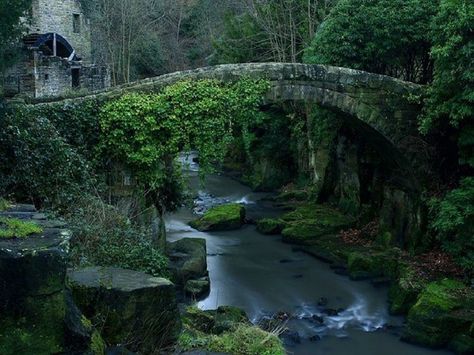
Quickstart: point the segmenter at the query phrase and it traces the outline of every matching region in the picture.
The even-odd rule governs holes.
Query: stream
[[[192,155],[184,158],[191,189],[197,196],[194,209],[183,208],[167,217],[168,241],[174,241],[185,237],[206,238],[211,289],[210,294],[197,305],[203,309],[214,309],[222,305],[232,305],[244,309],[252,322],[257,323],[263,318],[282,312],[293,315],[286,325],[293,334],[298,333],[301,338],[285,339],[285,344],[289,354],[303,355],[324,354],[374,354],[395,355],[450,354],[443,350],[436,351],[401,342],[398,335],[404,318],[389,316],[387,309],[387,287],[374,287],[367,281],[351,281],[348,277],[336,274],[328,265],[304,253],[294,251],[294,246],[282,243],[280,236],[269,236],[258,233],[253,225],[246,225],[237,231],[200,233],[188,226],[188,222],[196,218],[196,213],[201,213],[213,205],[229,202],[238,202],[245,205],[248,217],[253,219],[276,216],[283,212],[264,199],[269,194],[252,192],[249,188],[230,178],[220,175],[207,176],[204,187],[199,183],[198,166],[192,160]],[[339,310],[337,314],[328,315],[327,309]]]

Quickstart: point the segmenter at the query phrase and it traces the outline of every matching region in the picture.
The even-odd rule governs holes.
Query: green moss
[[[93,355],[101,355],[105,354],[106,345],[104,341],[98,331],[94,331],[92,335],[90,347],[90,349]]]
[[[299,201],[307,201],[309,197],[309,195],[308,191],[304,190],[293,190],[291,191],[283,192],[276,197],[276,201],[278,202]]]
[[[300,244],[314,244],[317,239],[324,235],[333,234],[352,225],[355,221],[352,217],[346,216],[337,210],[327,206],[323,205],[305,204],[286,214],[282,218],[286,225],[282,232],[283,241]]]
[[[20,238],[24,238],[30,235],[40,233],[44,230],[39,226],[33,222],[29,222],[14,218],[8,218],[0,217],[0,239]]]
[[[472,290],[467,289],[464,284],[456,280],[444,279],[427,285],[420,295],[416,303],[409,311],[407,321],[407,325],[403,337],[407,340],[428,346],[435,347],[445,346],[455,335],[468,331],[472,321],[469,317],[470,312],[474,302],[474,296]]]
[[[84,316],[82,314],[81,321],[82,325],[89,331],[91,331],[93,327],[93,326],[90,320]]]
[[[239,204],[227,204],[214,207],[208,211],[200,218],[194,221],[190,222],[190,226],[201,231],[231,230],[240,228],[244,224],[245,218],[245,208]]]
[[[383,275],[383,265],[377,257],[371,254],[367,253],[358,252],[354,252],[349,255],[348,260],[348,267],[349,273],[351,278],[355,280],[365,279],[369,278]]]
[[[457,354],[462,355],[474,354],[474,338],[466,334],[461,334],[459,335],[458,335],[450,342],[449,347],[452,350]]]
[[[264,219],[260,219],[257,223],[257,231],[263,234],[269,235],[280,234],[284,228],[285,224],[284,220],[279,219],[265,218]]]
[[[36,297],[30,297],[17,301],[22,303],[22,311],[26,316],[23,318],[15,318],[11,316],[3,316],[0,320],[0,354],[5,355],[9,355],[24,354],[28,355],[61,353],[63,351],[64,329],[64,323],[66,308],[64,294],[60,292],[50,296]]]
[[[42,330],[29,327],[26,323],[18,323],[10,322],[7,320],[3,320],[0,323],[0,353],[3,355],[14,355],[21,354],[28,355],[61,353],[63,349],[61,345],[53,338],[45,336],[44,335]]]
[[[410,308],[415,304],[420,293],[426,285],[427,281],[414,272],[412,268],[407,265],[403,265],[399,267],[399,276],[391,285],[389,291],[389,307],[390,313],[396,315],[407,314]]]
[[[389,232],[384,232],[377,236],[376,241],[377,245],[381,246],[382,247],[387,248],[391,246],[393,241],[393,237],[391,233]]]
[[[4,211],[8,209],[9,207],[10,209],[11,204],[6,200],[4,198],[0,198],[0,211]]]
[[[266,332],[255,326],[249,326],[241,325],[232,332],[228,332],[224,333],[220,336],[211,336],[208,346],[209,351],[221,352],[231,354],[254,355],[284,355],[286,352],[280,340],[273,334]]]
[[[181,351],[189,351],[195,349],[233,354],[252,355],[268,354],[274,355],[285,354],[281,341],[274,335],[266,332],[257,327],[251,325],[243,311],[235,307],[220,307],[216,310],[204,311],[200,310],[196,307],[189,307],[183,315],[182,322],[185,327],[178,340],[178,346]]]

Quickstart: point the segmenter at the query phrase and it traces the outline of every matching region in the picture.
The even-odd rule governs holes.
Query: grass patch
[[[30,235],[35,234],[42,233],[43,229],[35,223],[21,220],[21,219],[0,217],[0,239],[21,238],[25,238]]]

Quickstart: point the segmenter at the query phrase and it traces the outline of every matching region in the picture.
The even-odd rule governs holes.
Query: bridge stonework
[[[182,80],[216,79],[228,82],[244,77],[270,80],[271,87],[265,99],[269,102],[296,101],[314,102],[326,107],[336,109],[355,117],[380,133],[396,146],[407,137],[417,135],[417,117],[421,107],[412,100],[421,94],[422,87],[418,85],[386,76],[345,68],[321,65],[317,65],[277,63],[247,63],[245,64],[230,64],[214,66],[179,72],[164,75],[114,87],[108,90],[64,101],[72,100],[76,101],[82,98],[93,97],[108,99],[120,96],[128,92],[156,92],[169,85]]]
[[[340,67],[291,63],[246,63],[219,65],[172,73],[126,84],[78,97],[67,99],[55,98],[48,101],[36,100],[37,104],[63,104],[75,103],[88,98],[106,101],[130,92],[158,92],[165,87],[182,80],[214,79],[229,82],[235,81],[241,78],[266,79],[271,83],[265,99],[267,103],[279,103],[287,101],[312,102],[346,113],[348,117],[355,117],[354,123],[359,125],[360,130],[366,139],[383,151],[385,160],[404,175],[414,175],[408,161],[418,159],[404,146],[405,142],[418,135],[417,119],[421,106],[413,101],[422,93],[422,86],[381,75]],[[409,180],[417,180],[412,176]]]

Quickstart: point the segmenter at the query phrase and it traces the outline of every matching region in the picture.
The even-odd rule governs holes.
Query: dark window
[[[49,80],[49,74],[45,74],[44,76],[44,80],[46,81]]]
[[[75,33],[79,33],[81,32],[81,28],[80,15],[78,14],[73,14],[73,32]]]
[[[80,69],[76,68],[75,69],[71,69],[72,81],[72,88],[79,88],[80,86]]]

